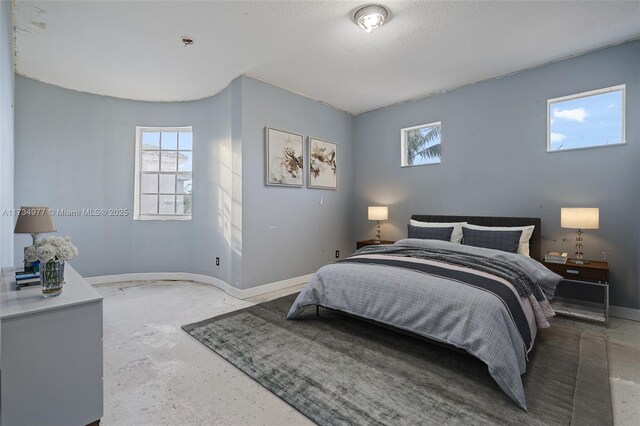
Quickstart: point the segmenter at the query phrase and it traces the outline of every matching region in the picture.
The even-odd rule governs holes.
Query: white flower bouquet
[[[31,246],[26,249],[25,258],[28,262],[34,262],[38,260],[42,263],[45,263],[52,260],[58,260],[67,261],[78,255],[78,250],[71,242],[70,237],[60,237],[54,236],[52,237],[48,237],[38,240]]]

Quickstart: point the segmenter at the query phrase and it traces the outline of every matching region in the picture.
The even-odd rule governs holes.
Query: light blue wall
[[[636,41],[576,57],[502,78],[483,82],[445,93],[359,115],[355,120],[355,211],[357,238],[373,237],[374,225],[366,220],[366,206],[374,204],[388,205],[390,220],[383,225],[383,237],[397,239],[406,236],[406,225],[411,214],[436,214],[533,216],[542,218],[543,250],[558,249],[573,253],[575,233],[560,227],[560,207],[593,206],[600,208],[600,230],[585,232],[585,252],[587,258],[602,259],[602,252],[606,251],[610,262],[612,304],[640,309],[639,263],[640,253],[640,98],[640,42]],[[626,146],[557,153],[546,153],[546,103],[547,99],[619,84],[627,84],[627,109]],[[400,128],[442,120],[442,165],[400,168]]]
[[[171,126],[192,125],[194,134],[194,162],[193,217],[191,221],[134,221],[131,214],[125,217],[54,217],[59,234],[71,236],[81,254],[70,263],[84,276],[94,276],[136,272],[188,272],[205,274],[231,282],[231,262],[223,261],[219,268],[213,263],[216,255],[228,260],[231,252],[230,234],[224,230],[232,228],[230,211],[224,211],[223,198],[231,189],[228,177],[233,171],[224,165],[231,164],[231,94],[229,89],[211,98],[194,102],[158,103],[130,101],[83,93],[56,87],[23,77],[16,77],[16,205],[44,205],[58,209],[128,208],[133,211],[135,126]],[[16,262],[20,262],[22,249],[31,239],[27,236],[16,236]]]
[[[135,127],[192,125],[194,133],[194,172],[193,217],[192,221],[134,221],[131,217],[54,217],[59,234],[71,236],[81,253],[72,263],[84,276],[93,276],[140,272],[190,272],[213,276],[242,289],[308,274],[334,259],[335,249],[345,255],[354,250],[353,211],[353,117],[323,104],[247,77],[239,77],[218,95],[201,101],[170,103],[137,102],[89,94],[60,88],[23,77],[17,77],[16,137],[18,142],[16,154],[16,205],[45,205],[57,209],[133,208],[133,196]],[[266,187],[264,176],[264,129],[268,125],[336,142],[339,146],[339,191]],[[17,236],[15,245],[18,254],[29,241],[29,236]],[[215,266],[215,257],[220,257],[220,266]]]
[[[14,70],[13,37],[12,1],[1,0],[0,5],[0,212],[14,208],[14,97]],[[0,265],[9,266],[13,264],[13,228],[14,224],[12,215],[0,215]]]
[[[355,240],[374,236],[374,224],[366,220],[366,206],[374,204],[390,205],[390,220],[383,225],[383,237],[402,238],[411,213],[537,216],[543,219],[544,250],[555,248],[572,252],[574,234],[559,227],[559,209],[563,206],[598,206],[601,210],[601,230],[586,233],[586,255],[598,259],[607,250],[612,272],[612,302],[619,306],[640,307],[639,268],[640,215],[639,126],[640,43],[633,42],[515,74],[353,117],[324,104],[245,76],[237,78],[219,95],[200,101],[177,103],[149,103],[123,100],[65,90],[18,76],[16,84],[16,205],[46,204],[59,208],[133,208],[134,129],[136,125],[193,125],[195,138],[194,187],[194,213],[192,222],[135,222],[131,218],[57,217],[59,233],[71,235],[82,253],[73,263],[85,276],[132,272],[183,271],[214,276],[242,289],[307,274],[333,259],[336,248],[344,256],[352,252]],[[546,150],[546,99],[623,83],[627,84],[627,146],[548,154]],[[271,126],[306,135],[313,136],[339,144],[339,191],[298,188],[267,187],[264,183],[264,126]],[[400,169],[399,136],[400,128],[440,120],[443,124],[443,164]],[[17,236],[15,246],[19,254],[29,237]],[[222,259],[219,268],[213,263],[216,255]]]
[[[14,208],[14,66],[13,41],[12,2],[2,0],[0,4],[0,212],[5,210]],[[4,266],[13,264],[13,218],[10,214],[0,215],[0,265]]]
[[[227,282],[237,288],[242,288],[243,241],[242,228],[242,207],[243,203],[242,190],[242,164],[243,160],[242,121],[242,79],[236,78],[229,86],[231,97],[230,109],[231,131],[231,150],[228,162],[230,166],[227,182],[224,187],[229,189],[223,192],[223,197],[221,201],[222,211],[230,216],[227,222],[228,230],[225,226],[225,240],[228,244],[228,258],[221,258],[221,267],[230,268],[230,277]]]
[[[343,258],[355,250],[353,207],[354,188],[353,179],[353,117],[324,104],[250,78],[242,77],[242,213],[243,256],[242,287],[246,288],[312,273],[324,264],[334,261],[335,250],[339,250]],[[307,137],[311,136],[334,142],[338,145],[338,190],[309,189],[306,185],[309,177],[305,174],[305,188],[265,186],[265,126],[273,127],[304,135],[305,162],[307,157]]]

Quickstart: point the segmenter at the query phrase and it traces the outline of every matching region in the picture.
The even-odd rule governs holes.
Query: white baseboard
[[[259,295],[303,284],[309,281],[313,274],[304,275],[283,280],[258,286],[247,289],[238,289],[219,279],[209,276],[198,274],[178,272],[161,272],[157,273],[133,273],[91,277],[86,278],[87,282],[92,285],[132,281],[192,281],[212,285],[224,291],[228,294],[239,299],[247,299]]]
[[[315,274],[309,274],[301,276],[295,277],[279,281],[258,286],[247,289],[241,290],[243,297],[240,297],[241,299],[248,298],[267,293],[307,283],[311,278]]]
[[[97,285],[130,281],[142,281],[165,280],[179,280],[178,276],[183,273],[160,272],[162,273],[133,273],[109,275],[90,277],[86,277],[85,280],[92,285]]]
[[[636,309],[624,307],[616,306],[610,306],[610,316],[629,320],[638,321],[640,322],[640,309]]]

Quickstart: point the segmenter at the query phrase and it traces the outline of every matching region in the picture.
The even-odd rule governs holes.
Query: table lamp
[[[576,229],[577,231],[576,244],[576,260],[572,261],[576,264],[587,264],[590,262],[583,259],[583,253],[582,234],[584,229],[599,229],[599,208],[561,208],[561,228]]]
[[[377,232],[375,241],[378,245],[381,241],[380,228],[380,220],[388,220],[388,207],[384,206],[368,206],[368,220],[373,220],[377,221]]]
[[[32,244],[35,244],[39,234],[51,232],[55,232],[56,230],[49,207],[40,206],[22,206],[15,226],[14,233],[19,234],[31,234],[32,238]],[[24,260],[25,271],[31,269],[32,264]]]

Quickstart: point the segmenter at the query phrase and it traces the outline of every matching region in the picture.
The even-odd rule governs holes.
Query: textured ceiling
[[[350,21],[355,8],[368,2],[310,1],[199,1],[18,1],[15,9],[17,73],[70,89],[130,99],[157,101],[172,101],[198,99],[217,93],[238,75],[247,74],[330,104],[354,114],[524,69],[601,47],[640,37],[640,1],[552,2],[522,1],[484,2],[379,1],[390,9],[391,19],[381,28],[369,35]],[[180,40],[185,35],[193,37],[196,44],[185,48]]]

